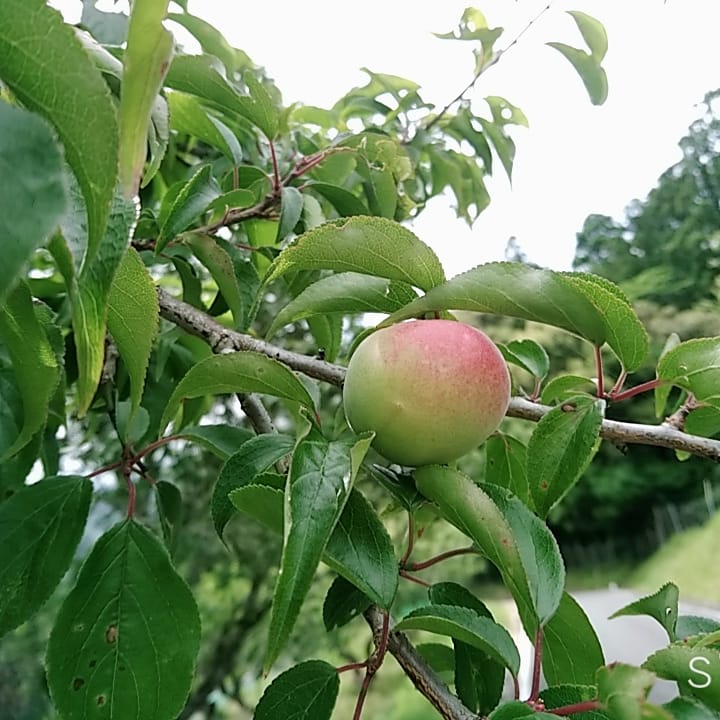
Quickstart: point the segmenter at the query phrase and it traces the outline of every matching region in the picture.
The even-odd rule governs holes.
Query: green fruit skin
[[[477,447],[497,428],[504,417],[509,403],[511,384],[506,362],[493,342],[480,330],[459,322],[438,319],[409,321],[376,331],[359,345],[349,363],[343,390],[343,403],[348,423],[355,432],[371,430],[376,433],[372,446],[390,461],[405,466],[450,463]]]

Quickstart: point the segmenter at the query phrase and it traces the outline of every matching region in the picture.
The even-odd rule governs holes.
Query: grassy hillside
[[[626,579],[625,584],[638,590],[652,592],[666,582],[671,581],[679,586],[681,600],[701,602],[720,606],[720,576],[719,569],[720,535],[720,511],[714,517],[703,526],[685,531],[674,536],[640,566]]]

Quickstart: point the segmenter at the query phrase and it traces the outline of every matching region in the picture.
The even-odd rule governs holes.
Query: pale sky
[[[502,95],[525,111],[531,127],[515,131],[517,150],[512,188],[500,170],[488,183],[493,202],[471,229],[455,218],[448,200],[439,199],[415,222],[414,231],[437,251],[449,277],[485,261],[501,259],[509,236],[515,236],[531,261],[561,270],[571,267],[576,234],[588,213],[597,212],[620,217],[625,206],[635,197],[643,198],[666,168],[681,158],[677,143],[699,111],[697,106],[706,92],[720,86],[720,67],[716,36],[720,25],[720,4],[711,0],[556,0],[542,18],[500,62],[483,76],[470,97]],[[220,27],[232,44],[244,50],[274,78],[287,104],[295,101],[328,107],[351,87],[366,83],[360,67],[403,76],[420,83],[422,97],[441,106],[454,97],[472,76],[471,44],[439,40],[432,33],[453,30],[469,0],[422,2],[415,0],[365,0],[351,3],[338,0],[267,0],[253,4],[229,0],[189,0],[188,9]],[[582,40],[572,19],[563,10],[579,9],[602,20],[609,35],[609,48],[605,63],[610,85],[608,101],[599,108],[591,105],[580,80],[566,60],[543,43],[557,40],[582,48]],[[483,0],[474,4],[485,13],[491,26],[501,25],[507,30],[496,46],[504,47],[548,2],[532,0]],[[79,16],[80,0],[53,1],[72,20]]]

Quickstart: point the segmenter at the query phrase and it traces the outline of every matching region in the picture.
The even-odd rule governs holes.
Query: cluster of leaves
[[[0,634],[25,622],[50,596],[71,563],[89,519],[94,477],[115,470],[127,486],[127,517],[97,538],[55,620],[47,650],[47,683],[62,717],[174,718],[186,702],[200,641],[199,610],[167,553],[182,500],[175,484],[150,477],[144,458],[175,439],[199,443],[224,461],[209,509],[220,540],[230,519],[242,511],[283,538],[264,660],[266,672],[281,658],[321,561],[338,573],[325,601],[324,620],[330,631],[364,613],[370,624],[379,612],[375,651],[365,663],[364,694],[387,652],[418,653],[398,633],[422,630],[452,638],[454,647],[431,645],[420,673],[450,662],[457,699],[445,688],[433,698],[443,716],[454,717],[448,703],[500,719],[588,712],[611,718],[709,717],[720,706],[716,689],[703,692],[689,681],[683,660],[689,646],[715,668],[720,661],[715,629],[697,619],[690,640],[666,624],[672,645],[639,668],[606,665],[596,635],[582,610],[564,590],[564,562],[544,518],[577,481],[598,447],[607,400],[623,400],[625,378],[645,361],[648,337],[629,302],[616,286],[596,276],[501,263],[481,266],[448,281],[433,251],[400,224],[448,186],[455,195],[459,216],[472,221],[488,202],[483,179],[491,172],[494,152],[509,175],[515,150],[506,126],[526,123],[520,110],[500,97],[485,98],[490,117],[476,114],[464,95],[503,52],[493,49],[501,34],[476,10],[466,11],[453,38],[474,43],[476,65],[470,86],[443,110],[425,102],[414,82],[376,73],[330,108],[284,107],[274,85],[214,28],[186,11],[168,14],[168,0],[136,0],[128,21],[85,4],[84,21],[97,37],[70,26],[41,0],[5,0],[0,7],[0,161],[5,187],[0,206],[7,253],[0,275],[0,538],[9,560],[1,570]],[[504,357],[536,378],[529,396],[543,402],[543,415],[527,445],[504,433],[487,442],[486,476],[477,481],[451,467],[420,467],[410,476],[368,463],[372,434],[356,435],[318,403],[318,385],[293,371],[339,386],[343,368],[262,342],[302,321],[328,361],[348,352],[342,321],[361,312],[387,313],[384,323],[455,310],[503,314],[559,327],[615,354],[621,371],[610,391],[586,378],[548,376],[547,353],[533,341],[507,343]],[[430,505],[497,567],[537,648],[532,697],[500,704],[505,673],[517,680],[521,658],[513,640],[480,600],[459,585],[445,583],[429,587],[428,602],[390,626],[399,580],[436,562],[411,563],[413,533],[400,561],[380,515],[355,482],[372,475],[407,513],[410,528],[420,507]],[[669,347],[657,365],[657,408],[663,411],[673,386],[718,418],[718,339],[702,339]],[[339,682],[338,668],[318,659],[295,666],[272,682],[257,707],[256,718],[282,718],[289,704],[317,720],[330,716]],[[117,431],[118,459],[83,476],[62,474],[60,429],[67,425],[68,398],[78,419],[107,415]],[[605,99],[605,32],[594,18],[572,12],[589,52],[552,42],[580,73],[595,103]],[[217,395],[238,393],[255,430],[203,423]],[[664,710],[646,702],[655,674],[677,680],[688,695]],[[138,518],[136,482],[146,480],[156,493],[156,532]],[[165,19],[178,23],[196,37],[204,52],[196,56],[175,52]],[[290,432],[278,434],[257,394],[275,398]],[[283,307],[265,318],[261,311],[272,295]],[[42,481],[26,482],[37,459],[45,470]],[[676,605],[663,598],[665,615],[677,617]],[[550,688],[539,696],[540,665]],[[645,612],[661,612],[648,599]]]

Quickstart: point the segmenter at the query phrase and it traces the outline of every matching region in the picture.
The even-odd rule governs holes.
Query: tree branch
[[[160,312],[163,317],[206,341],[215,353],[229,350],[258,352],[279,361],[291,368],[313,378],[341,387],[346,373],[344,368],[313,357],[290,351],[225,327],[204,312],[173,297],[163,289],[158,289]],[[684,451],[720,463],[720,441],[688,434],[667,423],[656,425],[629,423],[610,420],[603,420],[599,435],[604,439],[621,443],[648,445]],[[506,416],[538,422],[553,408],[519,397],[512,397]]]
[[[395,658],[403,670],[421,694],[423,694],[445,720],[479,720],[479,716],[470,711],[447,687],[419,654],[403,633],[391,630],[388,636],[387,644],[388,650]],[[377,606],[373,605],[363,614],[374,635],[382,629],[384,618],[383,613]]]

